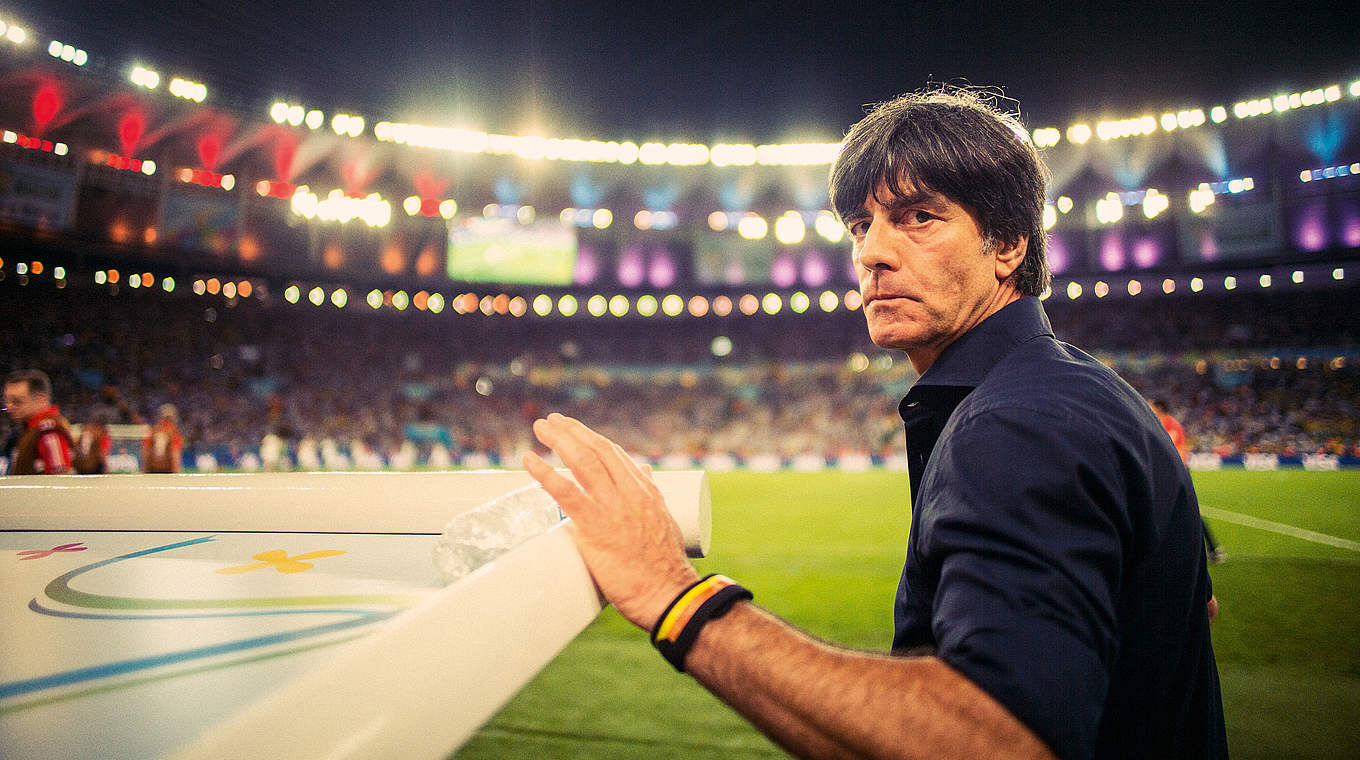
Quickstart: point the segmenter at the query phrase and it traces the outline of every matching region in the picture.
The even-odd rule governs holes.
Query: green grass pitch
[[[1360,550],[1360,472],[1237,471],[1195,473],[1201,503],[1233,514],[1208,520],[1230,559],[1210,569],[1223,612],[1212,633],[1221,677],[1231,754],[1236,758],[1360,758]],[[854,647],[885,651],[891,639],[891,608],[909,524],[905,474],[876,471],[860,474],[735,473],[712,476],[714,531],[712,557],[699,562],[702,571],[728,573],[755,591],[758,603],[821,638]],[[673,672],[649,646],[644,635],[609,609],[456,755],[461,760],[488,758],[621,758],[692,757],[723,758],[784,757],[782,752],[690,679]],[[1337,547],[1248,524],[1252,517],[1344,540]]]

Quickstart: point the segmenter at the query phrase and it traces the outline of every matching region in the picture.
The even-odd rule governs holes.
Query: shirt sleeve
[[[65,474],[73,471],[73,458],[70,444],[67,438],[58,432],[52,431],[41,435],[37,442],[37,456],[43,461],[45,468],[43,472],[50,474]]]
[[[922,490],[928,497],[921,526],[927,554],[939,559],[930,570],[939,574],[931,621],[939,656],[997,699],[1063,758],[1088,758],[1093,754],[1119,640],[1116,610],[1128,525],[1117,457],[1086,421],[1022,408],[1001,408],[963,415],[941,440]]]

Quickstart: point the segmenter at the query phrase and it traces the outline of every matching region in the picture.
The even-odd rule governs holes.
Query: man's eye
[[[936,218],[934,215],[922,210],[912,210],[909,216],[912,221],[919,224],[923,224]]]
[[[852,236],[860,236],[867,233],[870,224],[869,220],[857,220],[848,224],[847,229]]]

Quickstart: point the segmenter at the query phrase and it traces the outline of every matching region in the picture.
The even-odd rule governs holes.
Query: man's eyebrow
[[[889,209],[895,210],[918,205],[940,206],[945,203],[944,198],[938,194],[919,190],[915,190],[902,195],[895,195],[882,205]]]

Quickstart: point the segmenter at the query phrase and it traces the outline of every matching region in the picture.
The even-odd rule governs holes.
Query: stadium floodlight
[[[734,308],[734,304],[731,298],[725,295],[719,295],[712,300],[712,311],[715,316],[722,317],[726,317],[730,315]]]
[[[1143,287],[1141,281],[1132,278],[1127,284],[1126,290],[1130,296],[1136,296],[1141,294]]]
[[[1117,222],[1123,218],[1123,202],[1118,193],[1110,192],[1096,202],[1095,207],[1097,220],[1103,224],[1111,224]]]
[[[321,306],[325,301],[325,294],[324,289],[319,286],[315,286],[308,292],[308,300],[315,306]]]
[[[558,312],[563,316],[570,317],[576,314],[578,309],[578,302],[574,295],[566,294],[559,298],[557,304]]]
[[[596,294],[588,298],[586,304],[586,310],[591,316],[600,317],[604,315],[608,309],[608,300],[602,295]]]
[[[331,293],[330,300],[331,302],[336,308],[341,309],[345,307],[348,301],[348,292],[343,288],[338,288]]]
[[[1261,288],[1270,288],[1273,282],[1271,274],[1261,274],[1258,281]]]
[[[1061,139],[1061,131],[1053,127],[1047,127],[1034,130],[1032,137],[1035,146],[1039,148],[1051,147],[1057,145]]]
[[[1082,286],[1076,280],[1068,283],[1066,290],[1068,299],[1075,300],[1081,297],[1083,290]]]
[[[1204,280],[1199,277],[1193,277],[1190,281],[1190,287],[1191,291],[1197,293],[1202,291],[1204,287]]]
[[[1162,291],[1167,295],[1174,293],[1176,289],[1176,283],[1174,279],[1168,278],[1163,280],[1162,287]]]
[[[304,118],[304,122],[307,127],[312,130],[319,129],[324,123],[325,119],[323,111],[313,109],[307,112]]]
[[[708,216],[708,226],[714,231],[723,231],[727,229],[729,225],[728,213],[721,211],[713,211]]]
[[[1154,218],[1169,208],[1169,198],[1155,189],[1149,188],[1145,193],[1142,205],[1144,216],[1149,219]]]
[[[613,221],[613,214],[611,210],[606,208],[597,208],[591,215],[591,225],[597,229],[603,230],[609,228]]]
[[[1109,285],[1103,281],[1097,281],[1092,288],[1094,295],[1099,299],[1103,298],[1109,294]]]
[[[430,312],[436,314],[442,313],[445,307],[445,299],[442,294],[435,292],[430,295],[427,302],[427,305]]]
[[[551,311],[553,306],[551,297],[545,294],[540,294],[533,299],[532,306],[535,313],[539,316],[547,316]]]
[[[684,300],[681,296],[674,294],[667,294],[661,301],[661,309],[664,314],[671,317],[678,316],[684,309]]]
[[[1214,106],[1210,112],[1210,119],[1215,124],[1220,124],[1226,120],[1228,116],[1227,109],[1223,106]]]
[[[66,278],[66,271],[64,267],[60,266],[56,266],[53,270],[53,277],[58,280],[62,280]]]
[[[761,307],[764,312],[769,315],[776,315],[782,310],[783,304],[783,299],[777,294],[772,292],[766,294],[761,301]]]
[[[522,317],[527,313],[528,307],[528,301],[522,296],[515,296],[509,300],[507,308],[510,315],[517,318]]]
[[[627,297],[620,294],[610,298],[608,303],[609,313],[616,317],[622,317],[627,315],[632,307]]]
[[[649,295],[644,295],[638,298],[636,305],[637,312],[644,317],[651,317],[658,311],[659,303],[655,296]]]
[[[818,304],[822,311],[827,313],[834,312],[839,306],[839,296],[834,291],[826,290],[821,293],[818,300]]]
[[[1235,290],[1237,286],[1237,281],[1236,277],[1229,275],[1224,278],[1224,286],[1225,290]]]
[[[1345,272],[1344,268],[1339,267],[1332,269],[1332,279],[1339,281],[1343,280],[1345,276]]]
[[[1089,141],[1092,135],[1090,127],[1085,124],[1076,124],[1069,127],[1066,132],[1066,136],[1069,142],[1079,145],[1083,145]]]
[[[733,349],[733,342],[728,336],[720,335],[713,338],[710,344],[710,350],[713,356],[720,358],[730,355]]]
[[[805,313],[811,305],[811,298],[804,292],[799,291],[794,293],[790,296],[789,303],[790,309],[794,312],[800,314]]]
[[[778,241],[787,245],[797,244],[804,240],[806,233],[806,226],[800,213],[796,211],[787,211],[775,220],[775,236]]]
[[[158,72],[151,70],[139,65],[135,65],[130,73],[129,78],[132,83],[147,89],[155,89],[159,86],[160,80],[160,76]]]
[[[719,144],[712,147],[710,151],[710,162],[716,166],[746,166],[755,165],[757,158],[756,146],[747,144]]]
[[[1291,281],[1296,284],[1302,284],[1304,281],[1304,272],[1301,270],[1294,270],[1291,275]]]
[[[1043,209],[1043,229],[1048,230],[1055,226],[1058,216],[1057,208],[1051,204],[1045,203]]]
[[[1174,131],[1178,126],[1176,114],[1172,113],[1164,113],[1160,119],[1160,125],[1164,131]]]
[[[276,102],[272,104],[269,112],[271,118],[275,123],[282,124],[287,121],[288,116],[289,104],[282,102]]]
[[[846,231],[845,226],[838,220],[834,213],[828,210],[819,210],[814,223],[814,228],[821,237],[831,243],[838,243],[845,238]]]
[[[708,299],[702,296],[697,295],[690,298],[688,304],[688,310],[691,316],[696,317],[704,317],[709,311],[709,303]]]
[[[754,213],[750,212],[742,216],[737,225],[738,234],[745,239],[752,240],[758,240],[764,238],[768,232],[768,224],[765,219]]]

